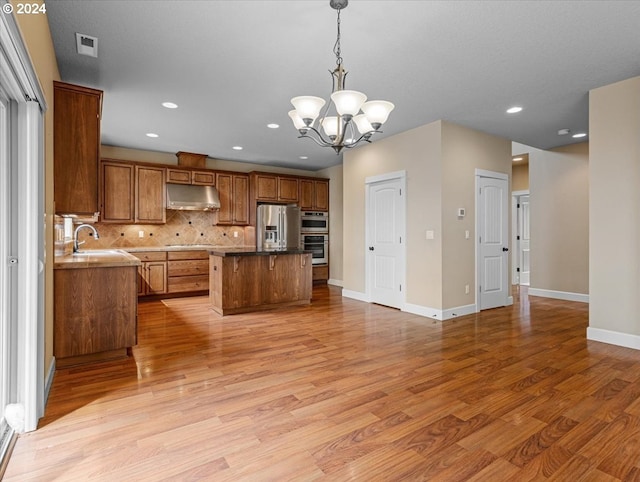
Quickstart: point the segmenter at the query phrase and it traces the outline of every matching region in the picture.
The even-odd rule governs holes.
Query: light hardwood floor
[[[19,438],[5,476],[5,481],[132,480],[299,481],[325,480],[336,481],[478,480],[491,481],[559,480],[584,481],[640,480],[640,352],[586,340],[588,304],[516,295],[515,305],[442,322],[340,297],[338,288],[315,287],[313,305],[261,313],[220,317],[208,308],[207,298],[174,299],[139,304],[139,343],[129,360],[58,371],[39,430]]]

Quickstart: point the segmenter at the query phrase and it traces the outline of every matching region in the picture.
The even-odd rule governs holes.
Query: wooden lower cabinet
[[[61,367],[127,355],[127,349],[137,344],[137,323],[136,266],[121,267],[54,269],[55,296],[54,305],[54,354],[57,366]]]
[[[309,304],[311,299],[312,285],[312,275],[311,254],[295,254],[242,255],[222,256],[210,255],[210,289],[209,293],[212,309],[218,313],[223,315],[253,311],[291,305]]]
[[[329,278],[329,265],[317,265],[313,267],[313,283],[326,283]]]
[[[146,252],[137,252],[131,253],[142,261],[141,265],[138,269],[138,296],[161,294],[167,293],[167,253],[164,251],[148,251]]]
[[[199,292],[209,290],[209,255],[207,251],[201,250],[196,251],[170,251],[167,253],[168,257],[167,272],[168,280],[168,293]]]

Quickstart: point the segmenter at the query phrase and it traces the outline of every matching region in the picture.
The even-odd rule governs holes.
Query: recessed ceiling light
[[[232,149],[237,150],[241,150],[244,148],[241,146],[233,146]]]
[[[577,133],[572,136],[574,138],[582,138],[587,136],[587,134],[585,133]]]
[[[571,132],[570,129],[565,128],[563,129],[558,130],[558,135],[567,135]]]
[[[164,102],[163,101],[162,106],[169,109],[175,109],[179,106],[178,105],[172,102]]]
[[[303,160],[307,160],[308,158],[308,156],[299,156],[299,159]]]
[[[517,113],[521,112],[523,109],[522,107],[518,106],[514,106],[510,108],[505,111],[510,114]]]
[[[146,133],[146,136],[152,138],[158,138],[159,136],[158,134],[154,133]]]
[[[269,123],[271,124],[267,124],[267,127],[272,129],[276,129],[279,128],[279,124],[273,123]]]
[[[513,161],[522,161],[523,159],[523,157],[515,157],[514,156]]]

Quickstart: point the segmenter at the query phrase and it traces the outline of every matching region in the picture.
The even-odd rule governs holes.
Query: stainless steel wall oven
[[[328,264],[328,234],[313,234],[303,233],[301,236],[301,249],[312,251],[312,264],[317,265]]]

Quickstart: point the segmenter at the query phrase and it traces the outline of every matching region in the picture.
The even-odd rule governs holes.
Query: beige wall
[[[442,122],[442,219],[443,241],[442,246],[443,296],[442,307],[446,309],[474,304],[475,300],[475,207],[475,168],[511,175],[511,141],[496,137],[451,123]],[[458,219],[457,212],[458,208],[465,208],[466,216]],[[465,295],[465,287],[468,283],[470,287],[469,293]],[[470,231],[470,237],[465,239],[465,230]]]
[[[406,274],[407,302],[439,309],[442,300],[441,227],[441,122],[438,121],[415,129],[376,141],[371,144],[344,153],[343,172],[344,180],[343,214],[343,250],[344,254],[343,275],[345,289],[365,293],[365,182],[367,177],[398,171],[405,170],[407,178],[406,200],[407,206],[406,248],[408,260]],[[436,231],[436,239],[427,241],[424,236],[427,229]]]
[[[329,230],[330,234],[329,239],[329,277],[331,282],[339,285],[343,285],[343,165],[342,164],[321,170],[316,173],[318,177],[328,178],[330,183],[329,188],[330,207],[329,216]]]
[[[475,232],[475,168],[511,174],[511,142],[443,121],[439,121],[393,136],[379,140],[372,144],[346,153],[344,161],[344,287],[348,290],[365,293],[365,181],[367,177],[402,170],[407,172],[407,228],[406,303],[436,309],[446,309],[475,303]],[[461,207],[465,208],[468,214],[462,219],[457,218],[457,209]],[[434,240],[426,240],[426,230],[434,230]],[[470,294],[465,294],[465,284],[470,284]],[[465,239],[465,230],[470,232],[470,239]]]
[[[636,336],[640,335],[640,299],[639,293],[640,278],[640,143],[640,76],[590,91],[590,162],[590,306],[589,321],[590,327]],[[636,347],[640,345],[636,337]]]
[[[512,191],[524,191],[529,190],[529,164],[528,162],[524,164],[518,162],[514,162],[512,168]]]
[[[589,294],[589,143],[579,143],[547,151],[532,149],[529,154],[529,171],[531,248],[530,257],[531,268],[530,283],[531,288],[572,293]]]
[[[17,21],[37,75],[45,96],[48,107],[45,117],[45,208],[46,215],[45,222],[45,351],[44,358],[45,362],[44,373],[48,373],[53,357],[53,214],[54,210],[53,201],[53,85],[53,80],[60,80],[58,68],[47,18],[43,13],[36,15],[16,15]],[[43,4],[42,0],[36,3]],[[14,5],[18,2],[12,1]]]

